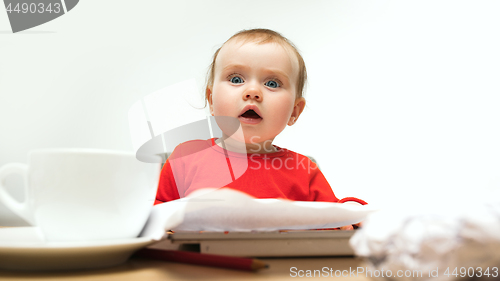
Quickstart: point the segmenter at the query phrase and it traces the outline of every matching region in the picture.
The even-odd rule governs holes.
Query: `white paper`
[[[453,279],[464,280],[468,278],[460,278],[460,274],[468,270],[465,277],[477,277],[489,268],[490,274],[494,273],[493,266],[500,270],[500,202],[489,203],[447,204],[446,208],[437,208],[427,204],[419,209],[413,209],[386,210],[370,215],[365,221],[362,228],[351,238],[350,242],[356,255],[364,257],[369,261],[373,270],[382,270],[389,271],[394,274],[401,272],[412,273],[407,276],[399,276],[397,280],[431,280],[435,281]],[[412,272],[421,272],[422,276],[417,276]],[[459,277],[453,276],[453,270]],[[448,276],[445,272],[449,269]]]
[[[256,199],[244,193],[226,188],[214,190],[201,190],[188,197],[154,206],[150,218],[141,235],[160,239],[166,230],[183,231],[273,231],[283,229],[307,229],[332,228],[357,223],[365,219],[369,214],[377,210],[368,205],[355,205],[325,202],[302,202],[274,199]]]

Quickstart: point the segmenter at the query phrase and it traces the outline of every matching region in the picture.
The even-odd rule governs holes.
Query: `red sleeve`
[[[338,202],[339,200],[333,192],[331,187],[322,173],[316,164],[308,159],[309,164],[309,176],[310,174],[309,191],[310,201]]]
[[[155,205],[178,199],[180,198],[174,175],[172,169],[170,161],[169,162],[168,158],[162,169],[160,176],[158,188],[156,196]]]

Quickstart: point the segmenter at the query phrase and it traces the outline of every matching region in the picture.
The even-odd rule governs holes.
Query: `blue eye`
[[[234,77],[230,78],[230,82],[234,84],[238,84],[243,83],[243,79],[242,78],[237,76],[232,76]]]
[[[273,88],[278,88],[280,85],[277,81],[271,80],[267,82],[264,84],[268,87]]]

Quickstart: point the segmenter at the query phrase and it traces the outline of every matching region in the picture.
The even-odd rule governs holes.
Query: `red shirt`
[[[275,147],[279,150],[275,153],[263,154],[242,154],[225,150],[215,144],[214,139],[188,141],[177,146],[166,162],[161,172],[155,204],[163,203],[181,198],[198,189],[209,187],[216,188],[227,187],[242,191],[256,198],[280,198],[298,201],[313,201],[344,202],[351,201],[366,204],[363,200],[351,197],[340,200],[336,197],[327,181],[315,163],[305,156],[286,149]]]

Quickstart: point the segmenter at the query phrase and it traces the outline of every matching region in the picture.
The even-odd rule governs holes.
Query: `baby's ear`
[[[213,107],[212,96],[212,92],[210,88],[208,86],[206,89],[206,100],[207,100],[209,105],[210,113],[213,117],[214,114],[213,113]]]
[[[306,102],[304,98],[302,97],[297,99],[296,99],[292,113],[287,124],[290,126],[291,126],[296,123],[298,119],[305,107]]]

